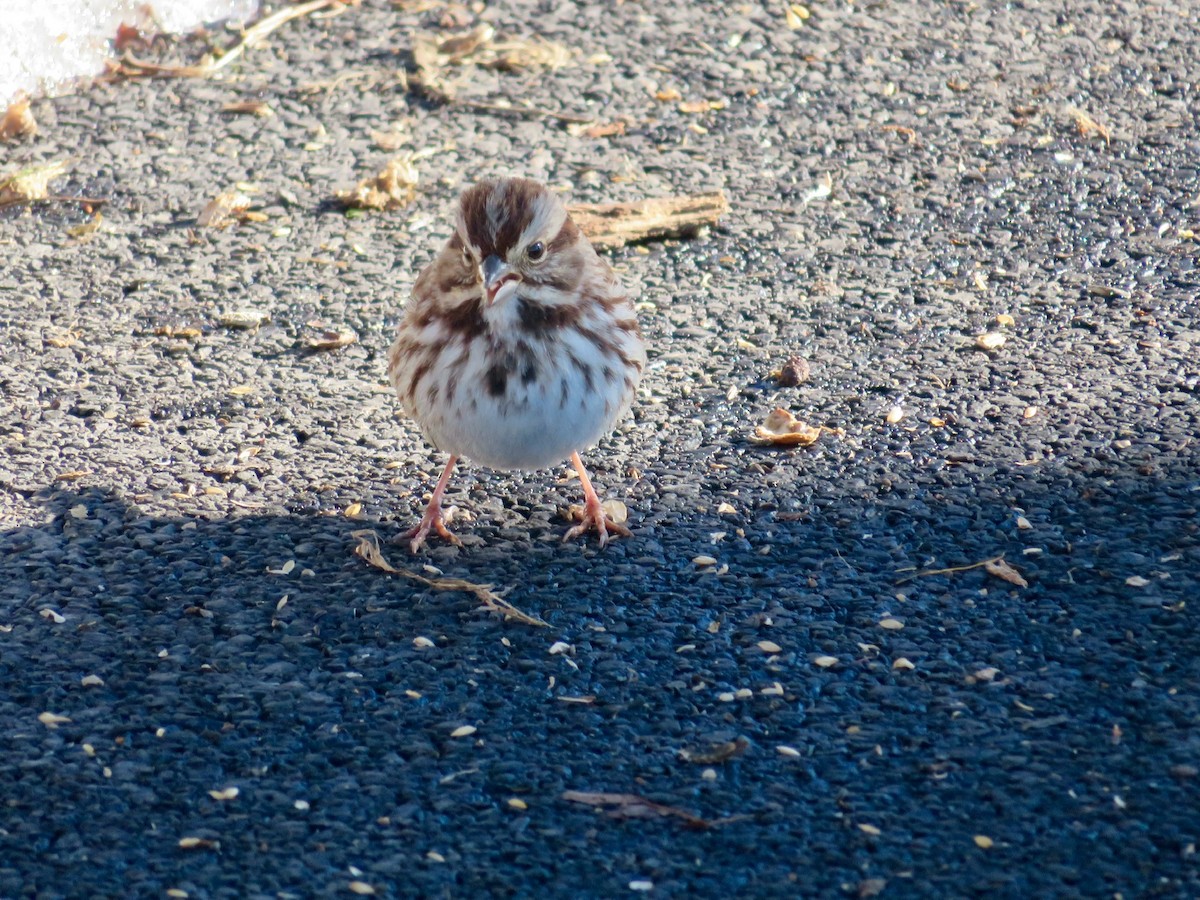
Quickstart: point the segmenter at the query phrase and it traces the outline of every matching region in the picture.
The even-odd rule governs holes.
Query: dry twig
[[[650,199],[626,203],[596,204],[576,204],[569,208],[572,218],[597,249],[615,249],[627,244],[656,239],[692,236],[702,227],[715,225],[723,215],[729,212],[729,205],[723,191],[709,193]]]
[[[379,545],[378,535],[372,529],[353,531],[350,535],[359,541],[353,552],[372,566],[385,572],[412,580],[438,591],[460,591],[472,594],[478,599],[484,608],[532,626],[548,627],[548,623],[535,616],[523,612],[492,591],[492,584],[479,584],[456,578],[429,578],[412,571],[393,567],[384,556]]]

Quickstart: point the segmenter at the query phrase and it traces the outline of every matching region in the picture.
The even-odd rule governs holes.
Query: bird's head
[[[466,264],[477,276],[483,301],[489,306],[501,305],[517,295],[532,300],[551,300],[555,288],[571,293],[578,283],[578,271],[583,262],[581,245],[589,249],[558,197],[541,184],[523,177],[482,181],[467,189],[459,198],[455,230]]]

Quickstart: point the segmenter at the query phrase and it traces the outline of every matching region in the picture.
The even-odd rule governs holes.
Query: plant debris
[[[679,808],[657,803],[635,794],[599,792],[588,792],[567,790],[560,796],[566,801],[584,804],[600,808],[611,817],[620,819],[675,818],[682,820],[688,827],[698,829],[709,829],[714,823]]]
[[[1000,558],[985,562],[984,568],[987,573],[1019,587],[1028,587],[1028,583],[1018,570]]]
[[[988,573],[1022,587],[1027,587],[1028,583],[1015,568],[1005,562],[1002,554],[991,558],[963,566],[923,570],[914,572],[899,580],[896,584],[901,584],[918,578],[946,574],[954,574],[980,568],[984,568]]]
[[[336,192],[334,199],[346,209],[397,210],[409,205],[415,198],[419,177],[415,162],[429,153],[414,154],[406,152],[395,156],[376,176],[362,180],[354,188]]]
[[[1106,144],[1111,143],[1111,134],[1108,128],[1094,119],[1089,113],[1075,106],[1068,106],[1066,112],[1073,120],[1079,134],[1085,138],[1096,136],[1102,137]]]
[[[572,54],[568,48],[540,37],[496,39],[496,31],[492,25],[484,23],[468,31],[442,36],[420,33],[413,36],[412,57],[416,72],[409,81],[429,98],[441,102],[452,102],[457,90],[444,78],[447,67],[472,65],[511,72],[535,69],[561,68],[571,62]]]
[[[269,104],[261,100],[247,100],[227,103],[222,106],[221,111],[228,114],[249,115],[264,118],[272,117],[275,113]]]
[[[256,46],[268,35],[289,21],[329,8],[344,9],[351,5],[357,5],[358,0],[309,0],[309,2],[283,8],[259,21],[244,31],[240,42],[226,50],[218,51],[216,55],[206,54],[198,64],[192,65],[159,64],[139,59],[126,51],[119,60],[108,62],[109,77],[207,78],[223,69],[236,60],[248,49]]]
[[[341,327],[336,329],[322,328],[319,337],[309,338],[306,343],[307,349],[316,352],[337,350],[358,342],[358,335],[354,330],[347,327]]]
[[[267,215],[250,210],[253,202],[246,194],[235,191],[227,191],[219,194],[204,207],[197,217],[196,223],[198,227],[213,228],[220,230],[224,229],[235,223],[267,221]]]
[[[679,751],[678,756],[683,761],[697,764],[706,765],[723,763],[741,756],[751,745],[747,738],[740,736],[733,740],[716,744],[704,751],[696,751],[685,749]]]
[[[715,225],[731,208],[722,190],[708,193],[649,199],[634,202],[601,204],[575,204],[568,208],[574,222],[597,249],[614,249],[633,243],[666,238],[693,237],[702,228]]]
[[[0,119],[0,142],[6,142],[19,137],[31,137],[37,134],[38,128],[36,121],[30,109],[29,99],[22,93],[9,105],[4,114]]]
[[[68,163],[65,159],[54,162],[28,167],[7,176],[0,176],[0,207],[49,199],[49,183],[66,173]]]
[[[752,442],[762,445],[795,446],[809,446],[816,442],[823,432],[827,432],[836,435],[844,435],[844,429],[808,425],[783,408],[776,408],[767,416],[762,425],[757,426],[750,438]]]
[[[793,356],[787,360],[779,370],[773,371],[769,374],[780,387],[795,387],[807,381],[811,375],[811,367],[806,360],[798,356]]]
[[[549,627],[548,623],[537,617],[524,613],[492,591],[492,584],[479,584],[456,578],[428,578],[413,571],[394,567],[387,560],[380,549],[378,536],[374,530],[368,529],[350,533],[358,541],[354,553],[376,569],[412,580],[438,591],[460,591],[473,594],[485,609],[526,624],[539,627]]]

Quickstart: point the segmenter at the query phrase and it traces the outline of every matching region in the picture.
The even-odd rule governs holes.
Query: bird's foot
[[[583,507],[572,507],[580,521],[566,532],[563,538],[564,542],[581,536],[593,529],[598,533],[600,548],[604,547],[611,536],[631,536],[633,532],[610,517],[597,497],[591,496]]]
[[[419,552],[431,530],[435,531],[440,536],[448,542],[456,546],[462,546],[461,540],[449,530],[448,525],[453,518],[457,508],[451,506],[443,513],[440,504],[431,502],[427,508],[421,520],[417,525],[400,535],[398,540],[409,540],[411,552],[415,554]]]

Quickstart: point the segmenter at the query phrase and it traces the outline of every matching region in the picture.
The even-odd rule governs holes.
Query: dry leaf
[[[270,321],[270,316],[263,312],[250,308],[244,308],[226,311],[218,315],[218,323],[225,328],[237,330],[248,330],[255,329]]]
[[[431,579],[409,570],[393,567],[383,555],[379,545],[378,535],[371,529],[352,532],[350,536],[359,541],[353,552],[370,565],[383,571],[415,581],[437,591],[461,591],[473,594],[485,608],[526,624],[541,627],[548,627],[548,623],[535,616],[524,613],[492,591],[490,584],[478,584],[456,578],[441,578]]]
[[[66,229],[66,233],[71,237],[78,239],[85,238],[98,231],[103,221],[103,217],[100,210],[96,210],[88,221],[79,225],[73,226]]]
[[[987,573],[1019,587],[1028,587],[1028,582],[1017,570],[1001,558],[986,561],[984,568]]]
[[[765,445],[796,446],[808,446],[814,443],[824,431],[834,434],[843,434],[842,429],[809,426],[784,409],[778,407],[768,415],[763,424],[757,427],[751,439],[754,443]]]
[[[360,181],[354,189],[339,191],[335,194],[336,200],[346,208],[385,210],[393,210],[405,207],[415,198],[419,177],[415,163],[418,158],[416,154],[405,152],[394,157],[377,176]]]
[[[17,203],[24,203],[48,199],[50,182],[64,174],[68,164],[66,159],[45,164],[29,167],[18,171],[8,176],[0,177],[0,207]]]
[[[1111,135],[1107,127],[1098,122],[1086,112],[1078,107],[1071,106],[1066,109],[1068,115],[1073,119],[1079,134],[1086,138],[1095,135],[1103,138],[1106,143],[1110,143]]]
[[[0,119],[0,142],[5,142],[17,137],[31,137],[36,135],[38,129],[36,121],[30,109],[29,99],[22,93],[10,104],[4,114]]]
[[[197,218],[196,226],[223,229],[237,222],[252,221],[265,221],[265,215],[249,211],[253,201],[245,194],[235,191],[227,191],[218,195],[206,205]]]
[[[599,792],[586,792],[567,790],[561,795],[564,800],[602,808],[610,817],[627,819],[668,817],[681,819],[688,827],[699,829],[711,828],[712,823],[682,809],[657,803],[635,794]]]

